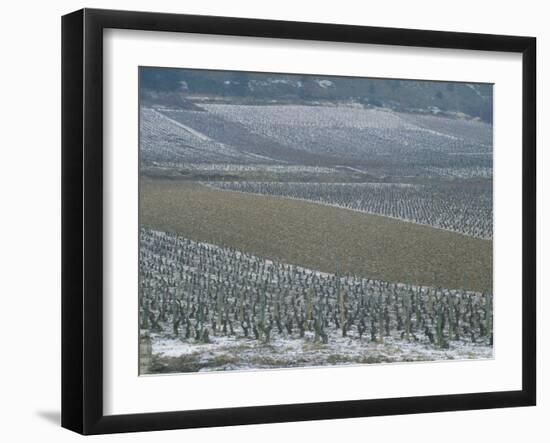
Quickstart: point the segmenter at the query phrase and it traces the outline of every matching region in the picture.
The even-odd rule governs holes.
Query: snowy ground
[[[242,337],[211,337],[211,344],[193,343],[161,334],[152,334],[153,362],[152,372],[157,373],[264,369],[275,368],[308,367],[330,365],[386,363],[445,360],[489,359],[493,357],[493,347],[460,342],[451,342],[448,349],[438,349],[423,341],[409,342],[391,337],[386,337],[383,343],[373,342],[365,338],[342,337],[336,332],[330,336],[328,344],[316,343],[311,333],[307,333],[303,339],[276,337],[268,344],[261,343],[256,340]]]
[[[211,244],[194,242],[168,233],[143,229],[140,248],[141,284],[141,312],[142,336],[149,336],[151,341],[151,364],[146,373],[176,373],[187,372],[323,366],[328,365],[387,363],[421,361],[484,359],[492,358],[491,335],[491,295],[485,294],[358,278],[350,275],[340,276],[275,262]]]

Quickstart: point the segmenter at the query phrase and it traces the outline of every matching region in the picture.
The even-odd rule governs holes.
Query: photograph
[[[139,375],[217,371],[234,371],[350,365],[493,359],[493,85],[486,83],[210,70],[139,66],[139,326]]]
[[[343,439],[407,443],[546,443],[550,434],[550,383],[543,383],[550,366],[550,322],[545,322],[550,277],[550,160],[540,140],[550,141],[550,87],[540,88],[550,73],[550,27],[542,3],[531,0],[513,5],[465,0],[451,8],[434,0],[378,2],[223,1],[184,2],[32,0],[4,3],[2,28],[2,172],[2,341],[0,442],[109,443],[182,443],[337,443]]]

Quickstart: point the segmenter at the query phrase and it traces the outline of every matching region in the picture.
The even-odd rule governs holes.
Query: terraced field
[[[176,163],[230,163],[248,164],[253,163],[322,166],[346,165],[366,169],[379,175],[404,176],[410,175],[447,176],[449,169],[461,168],[463,175],[476,176],[477,172],[492,167],[492,126],[478,121],[453,119],[444,117],[411,115],[391,111],[350,106],[319,105],[315,106],[293,105],[258,106],[219,104],[201,104],[195,108],[203,110],[153,108],[142,107],[140,112],[141,158],[143,164]]]
[[[492,294],[392,283],[346,275],[322,273],[301,267],[264,259],[232,249],[189,240],[174,234],[142,229],[140,257],[140,326],[151,333],[154,359],[148,371],[157,373],[285,367],[290,367],[444,359],[490,358],[492,354]]]
[[[331,273],[346,273],[385,281],[438,286],[491,292],[492,286],[492,242],[389,218],[312,203],[284,198],[215,190],[196,183],[142,179],[140,201],[140,222],[143,227],[179,234],[189,239],[232,248],[261,257]]]
[[[366,156],[374,157],[379,162],[385,160],[395,164],[404,163],[417,166],[434,165],[448,166],[471,165],[481,161],[489,166],[492,149],[492,127],[485,123],[459,120],[441,117],[415,116],[389,111],[356,107],[308,106],[293,105],[273,106],[211,105],[201,105],[215,115],[239,124],[253,132],[288,146],[295,146],[308,152],[325,155],[362,163],[366,162]],[[482,154],[487,156],[472,160],[471,153]]]
[[[419,361],[493,358],[493,139],[491,86],[369,79],[348,79],[254,73],[250,74],[145,68],[145,89],[140,91],[139,138],[140,160],[139,220],[140,224],[139,282],[140,374]]]
[[[208,181],[207,185],[219,189],[291,198],[310,201],[368,213],[382,215],[461,233],[475,237],[486,239],[492,238],[492,182],[449,182],[420,185],[393,183],[328,183],[262,182],[241,181],[217,182]]]

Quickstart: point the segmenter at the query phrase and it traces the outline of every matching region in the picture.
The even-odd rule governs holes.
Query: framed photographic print
[[[63,175],[62,426],[84,434],[92,434],[535,405],[536,394],[535,173],[535,78],[536,42],[534,38],[249,19],[84,9],[62,17],[62,171]]]

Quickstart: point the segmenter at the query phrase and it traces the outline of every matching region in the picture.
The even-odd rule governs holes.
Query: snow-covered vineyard
[[[252,161],[253,157],[249,158],[232,147],[220,142],[213,140],[189,127],[170,119],[155,109],[141,108],[140,113],[140,153],[142,161],[154,160],[175,162],[179,161],[194,162],[223,161],[227,162]]]
[[[300,165],[333,166],[340,161],[348,165],[359,165],[386,175],[453,176],[452,169],[461,170],[459,177],[483,176],[492,166],[492,126],[483,122],[442,117],[407,114],[386,110],[347,106],[261,105],[255,106],[201,103],[196,110],[142,107],[140,113],[140,140],[142,165],[176,163],[180,164],[207,163]]]
[[[461,233],[479,238],[488,239],[492,238],[492,189],[486,185],[469,185],[449,183],[434,185],[420,185],[389,183],[313,183],[279,182],[253,182],[249,181],[221,182],[208,181],[206,185],[219,189],[299,199],[311,201],[374,214],[387,216]]]
[[[427,150],[435,152],[479,152],[490,153],[492,149],[490,125],[477,122],[465,122],[450,118],[428,119],[384,110],[347,106],[307,106],[301,105],[251,106],[212,104],[203,104],[204,108],[215,115],[239,124],[253,132],[276,140],[281,143],[291,146],[300,146],[304,150],[316,153],[339,154],[344,153],[349,158],[358,158],[367,154],[401,153],[410,156]]]
[[[146,226],[188,233],[186,237],[143,227],[140,233],[140,326],[143,339],[142,372],[161,373],[414,361],[491,358],[493,350],[493,294],[466,291],[474,277],[439,284],[459,287],[416,286],[411,275],[388,276],[389,282],[366,278],[372,273],[358,275],[322,273],[315,269],[342,270],[336,257],[329,269],[310,261],[308,270],[299,256],[292,265],[272,258],[286,256],[262,246],[279,245],[281,237],[267,237],[263,228],[245,233],[255,240],[232,250],[222,242],[232,243],[227,217],[227,200],[258,204],[287,204],[304,208],[297,220],[308,219],[307,210],[337,212],[336,225],[344,224],[342,215],[373,219],[383,227],[414,228],[426,233],[427,237],[452,234],[375,217],[353,214],[349,210],[388,217],[467,235],[453,235],[457,242],[474,245],[460,260],[481,264],[480,245],[488,250],[493,234],[493,127],[476,114],[440,99],[454,93],[449,87],[434,97],[433,102],[449,105],[442,113],[420,97],[395,108],[391,100],[399,100],[391,90],[386,91],[387,99],[379,103],[351,98],[336,100],[290,98],[282,93],[273,97],[250,94],[257,88],[272,88],[274,80],[265,85],[250,79],[250,90],[243,96],[192,94],[184,88],[176,96],[164,97],[162,92],[147,93],[140,109],[140,171],[146,183],[170,183],[170,198],[155,194],[156,207]],[[182,214],[167,209],[190,210],[197,200],[188,200],[185,207],[178,206],[193,185],[198,199],[208,200],[210,222],[221,221],[218,231],[208,224],[200,235],[181,226]],[[304,224],[291,224],[285,211],[283,222],[299,233]],[[410,89],[411,94],[427,94],[426,84]],[[313,257],[333,257],[334,250],[319,250]],[[340,244],[357,243],[347,231]],[[491,265],[486,266],[483,277],[490,282]],[[187,237],[212,241],[218,245],[192,241]],[[249,218],[237,224],[249,229]],[[386,238],[377,231],[366,234]],[[446,258],[447,242],[440,253]],[[384,243],[383,251],[395,252]],[[335,86],[318,83],[320,89]],[[308,251],[311,242],[299,246]],[[434,257],[434,250],[421,246]],[[326,208],[309,202],[341,208]],[[466,93],[459,97],[472,101]],[[429,273],[444,266],[437,264]],[[388,267],[387,260],[378,266]]]
[[[140,326],[143,334],[151,337],[153,354],[151,372],[175,372],[321,365],[326,364],[363,363],[450,359],[492,358],[492,294],[378,281],[351,276],[322,273],[297,266],[275,262],[227,248],[193,241],[168,233],[142,229],[140,235]]]

